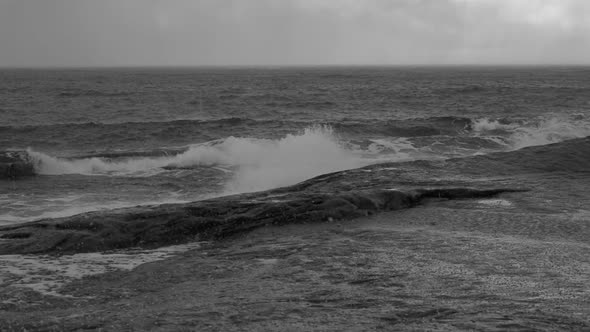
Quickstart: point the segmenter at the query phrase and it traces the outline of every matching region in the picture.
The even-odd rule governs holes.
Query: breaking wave
[[[224,139],[191,146],[184,152],[172,156],[158,157],[113,159],[95,157],[79,159],[66,159],[58,158],[39,152],[27,150],[38,174],[52,175],[69,174],[98,175],[126,175],[149,176],[170,169],[176,169],[219,166],[226,166],[235,169],[234,178],[230,184],[228,190],[240,192],[266,189],[295,183],[319,174],[366,165],[358,154],[345,148],[329,126],[312,126],[295,135],[291,134],[277,140],[230,137]]]
[[[525,147],[543,145],[561,142],[566,140],[585,137],[590,135],[590,122],[580,115],[570,118],[557,117],[547,118],[541,118],[519,121],[510,121],[502,119],[491,119],[485,118],[474,120],[471,127],[476,136],[487,137],[492,140],[503,143],[508,149],[513,150],[520,149]]]
[[[344,136],[338,136],[332,126],[324,125],[309,126],[296,134],[288,134],[278,139],[229,136],[225,138],[173,149],[158,149],[141,152],[103,153],[76,158],[59,158],[29,149],[28,154],[38,174],[52,175],[69,174],[125,176],[151,176],[172,170],[195,169],[202,167],[212,167],[228,174],[223,176],[227,180],[227,193],[233,193],[262,190],[293,184],[321,174],[383,162],[462,157],[497,152],[513,151],[529,146],[544,145],[589,136],[590,124],[583,116],[569,119],[557,118],[521,120],[491,119],[485,118],[466,121],[462,118],[443,117],[428,119],[429,124],[437,123],[452,126],[453,130],[462,134],[451,134],[405,137],[377,135],[359,140],[338,132]],[[410,119],[412,126],[423,120]]]

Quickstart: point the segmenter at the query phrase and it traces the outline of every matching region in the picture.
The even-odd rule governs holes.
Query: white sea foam
[[[563,117],[537,118],[517,123],[501,123],[496,120],[491,120],[485,118],[474,120],[472,125],[475,135],[488,138],[504,145],[510,149],[518,149],[530,146],[534,146],[543,145],[560,142],[565,140],[585,137],[590,135],[590,123],[582,116],[576,115],[569,118]],[[498,131],[504,131],[503,135],[489,135]]]
[[[147,171],[156,169],[159,170],[166,165],[166,158],[143,158],[112,162],[101,158],[69,159],[58,158],[39,152],[28,149],[27,151],[33,161],[35,169],[38,174],[51,175],[74,174],[92,175],[105,174],[127,174],[129,175],[142,173],[143,175]]]
[[[480,204],[497,207],[509,207],[513,205],[510,201],[503,199],[485,199],[477,201]]]
[[[550,119],[542,120],[530,126],[524,126],[516,128],[510,138],[513,147],[517,149],[529,146],[543,145],[560,142],[565,140],[585,137],[590,135],[590,123],[583,120],[573,120],[568,121],[558,118],[552,118]]]
[[[398,160],[406,160],[411,159],[410,154],[413,153],[418,152],[418,150],[407,138],[403,137],[397,137],[399,138],[379,139],[374,139],[370,141],[374,142],[368,147],[368,151],[374,153],[380,153],[386,150],[392,151],[396,156]]]
[[[60,199],[38,199],[35,204],[31,203],[27,204],[24,202],[12,202],[6,205],[3,210],[9,211],[1,214],[0,215],[0,225],[4,225],[20,223],[49,218],[61,218],[89,212],[139,206],[144,206],[166,204],[186,203],[189,201],[172,197],[163,199],[151,201],[131,202],[106,202],[102,203],[78,201],[74,200]],[[63,203],[67,204],[52,204],[52,202]],[[211,196],[205,196],[201,199],[209,198]]]
[[[472,121],[472,129],[476,132],[482,132],[500,130],[512,130],[518,127],[518,124],[514,123],[504,124],[494,119],[483,118],[477,119]]]
[[[63,296],[59,291],[64,284],[89,275],[93,275],[120,270],[130,270],[142,264],[165,259],[177,254],[200,247],[200,243],[185,244],[159,248],[154,250],[130,249],[104,253],[84,253],[60,256],[34,255],[6,255],[0,256],[0,284],[13,287],[28,288],[46,295]],[[8,299],[0,303],[6,303],[11,300]]]

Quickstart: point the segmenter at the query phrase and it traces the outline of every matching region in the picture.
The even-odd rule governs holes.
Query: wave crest
[[[570,118],[561,117],[539,118],[513,122],[503,119],[491,119],[485,118],[473,120],[471,128],[475,136],[486,137],[497,142],[502,142],[508,149],[513,150],[519,149],[530,146],[534,146],[550,144],[572,139],[585,137],[590,135],[590,123],[583,116],[577,115]]]
[[[290,134],[275,140],[232,137],[191,146],[184,152],[171,156],[122,159],[112,159],[95,157],[78,159],[62,159],[29,149],[28,152],[38,174],[53,175],[65,174],[146,176],[153,175],[166,169],[220,166],[226,166],[235,168],[234,178],[228,186],[228,191],[239,192],[261,190],[295,183],[320,174],[364,165],[359,155],[343,146],[331,127],[317,125],[306,128],[300,134]]]

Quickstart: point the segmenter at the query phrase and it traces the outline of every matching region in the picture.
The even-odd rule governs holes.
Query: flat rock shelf
[[[306,330],[339,331],[347,330],[436,331],[590,331],[590,212],[586,203],[590,186],[587,164],[590,142],[587,138],[559,144],[468,158],[381,164],[322,175],[289,187],[187,203],[137,207],[87,213],[59,219],[48,219],[0,227],[0,265],[4,274],[0,282],[0,330],[13,331],[92,330],[101,331],[295,331]]]

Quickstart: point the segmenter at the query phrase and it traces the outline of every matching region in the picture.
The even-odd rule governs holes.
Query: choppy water
[[[0,70],[0,151],[26,150],[39,176],[13,181],[0,179],[0,224],[75,214],[84,211],[135,205],[188,201],[233,193],[261,190],[293,184],[320,174],[383,162],[462,157],[517,150],[527,146],[551,144],[590,135],[590,68],[362,68],[220,69]]]

